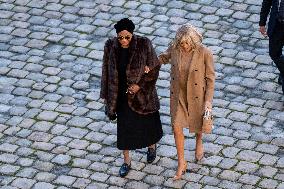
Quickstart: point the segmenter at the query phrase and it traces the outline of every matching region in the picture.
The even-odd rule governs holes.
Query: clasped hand
[[[136,94],[140,89],[140,87],[136,84],[131,84],[128,88],[126,92],[127,93],[132,94]],[[150,68],[147,66],[145,66],[144,73],[146,73],[146,74],[150,72]]]
[[[126,92],[127,93],[132,94],[136,94],[140,89],[140,87],[136,84],[131,84],[128,88]]]

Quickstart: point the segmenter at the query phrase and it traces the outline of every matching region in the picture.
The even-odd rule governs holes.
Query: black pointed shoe
[[[119,172],[120,177],[124,177],[129,173],[131,166],[131,164],[128,165],[127,163],[123,163],[123,164],[120,169]]]
[[[155,148],[149,148],[148,146],[147,157],[147,161],[148,163],[152,163],[156,158],[156,148],[157,148],[155,144]]]

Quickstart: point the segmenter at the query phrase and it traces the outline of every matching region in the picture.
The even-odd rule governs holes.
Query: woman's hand
[[[133,84],[128,87],[128,92],[129,94],[133,94],[137,93],[140,89],[140,88],[137,84]]]
[[[259,29],[260,33],[265,37],[267,37],[266,27],[264,26],[260,26]]]
[[[212,103],[208,101],[206,101],[205,104],[205,111],[208,110],[208,111],[212,111]]]
[[[150,68],[147,66],[145,66],[144,73],[146,73],[146,74],[150,72]]]

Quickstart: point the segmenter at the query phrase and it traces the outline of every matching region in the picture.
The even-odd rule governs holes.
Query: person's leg
[[[197,161],[201,160],[203,158],[204,154],[204,150],[202,140],[202,133],[197,133],[196,136],[196,148],[195,157]]]
[[[281,43],[280,39],[281,39],[279,35],[278,37],[278,33],[274,33],[269,39],[269,54],[271,58],[274,62],[279,70],[281,74],[282,77],[284,73],[284,58],[282,54],[283,43]]]
[[[129,165],[130,165],[131,162],[129,150],[123,150],[124,162],[125,163]]]
[[[284,75],[284,57],[282,53],[282,51],[284,44],[284,26],[280,25],[282,24],[277,24],[275,27],[274,31],[272,34],[269,38],[269,54],[272,60],[273,60],[277,67],[280,72],[280,78],[282,78],[282,88],[284,94],[284,85],[283,81]]]
[[[282,85],[283,81],[283,79],[280,73],[278,79],[278,84],[281,85]]]
[[[178,168],[174,177],[175,180],[180,179],[182,175],[186,170],[187,166],[187,162],[185,161],[184,154],[184,139],[183,128],[179,126],[173,126],[175,142],[177,150],[178,162]]]
[[[119,175],[122,177],[124,177],[129,173],[131,166],[131,161],[129,153],[129,150],[123,150],[124,162],[121,167],[119,171]]]
[[[147,162],[150,163],[154,162],[156,158],[156,144],[153,144],[148,147],[147,156]]]

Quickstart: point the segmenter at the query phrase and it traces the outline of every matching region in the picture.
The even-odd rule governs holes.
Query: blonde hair
[[[194,49],[200,45],[201,45],[202,40],[202,36],[195,27],[190,24],[184,24],[177,30],[176,35],[174,39],[171,43],[172,47],[177,50],[180,49],[180,42],[183,41],[187,41],[192,47]]]

